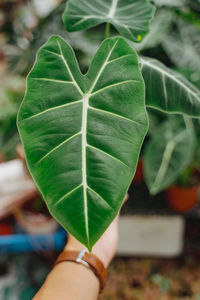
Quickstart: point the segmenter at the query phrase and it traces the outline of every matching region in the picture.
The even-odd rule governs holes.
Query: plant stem
[[[105,39],[109,38],[110,32],[110,23],[106,23],[105,35]]]
[[[187,129],[189,129],[194,132],[194,127],[192,119],[188,117],[183,115],[183,118]]]

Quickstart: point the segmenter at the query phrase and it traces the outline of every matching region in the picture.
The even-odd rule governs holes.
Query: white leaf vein
[[[60,55],[64,63],[64,65],[65,65],[68,72],[71,78],[74,83],[74,84],[78,90],[81,95],[83,96],[84,94],[83,92],[77,83],[73,75],[67,62],[65,59],[62,49],[62,48],[58,40],[57,39],[57,43],[60,50]]]
[[[68,103],[60,105],[50,108],[47,109],[41,112],[36,114],[24,119],[24,121],[29,120],[42,115],[47,113],[47,112],[59,109],[64,107],[76,105],[75,104],[81,103],[83,102],[82,98],[81,100],[79,100]]]
[[[106,203],[107,207],[108,205],[110,209],[111,207],[112,211],[113,209],[109,203],[98,193],[89,186],[86,187],[92,192],[105,203]]]
[[[112,6],[111,4],[110,10],[108,14],[108,18],[113,18],[115,14],[118,3],[118,0],[112,0]]]
[[[70,81],[60,80],[48,78],[35,78],[31,77],[30,79],[41,81],[46,81],[58,83],[71,84],[75,85],[74,84],[73,81]]]
[[[79,132],[75,134],[65,140],[61,143],[57,145],[57,146],[52,149],[39,160],[36,164],[38,164],[46,158],[51,154],[61,147],[62,146],[67,143],[74,138],[79,135],[81,135],[81,132]]]
[[[140,123],[136,121],[120,115],[106,110],[101,109],[91,106],[89,106],[89,110],[90,109],[104,113],[111,115],[114,117],[117,117],[133,123],[139,125]]]
[[[87,144],[87,148],[88,147],[95,150],[96,151],[100,152],[111,158],[116,161],[119,162],[119,163],[124,165],[130,169],[130,167],[125,163],[116,157],[110,154],[109,153],[102,150],[101,149],[90,144]]]
[[[81,184],[77,186],[71,190],[66,194],[63,196],[57,201],[56,201],[55,205],[59,204],[60,203],[71,194],[82,186],[82,182]]]
[[[176,82],[182,87],[186,90],[194,97],[199,101],[200,101],[200,99],[198,95],[199,94],[193,91],[189,88],[179,79],[175,76],[166,71],[160,67],[149,61],[142,59],[140,60],[142,60],[142,64],[151,67],[151,68],[156,70],[162,74],[163,74],[167,77],[171,78],[172,80]]]
[[[135,80],[128,80],[120,82],[119,82],[109,85],[94,92],[89,96],[91,97],[97,94],[98,93],[100,93],[107,89],[121,85],[133,82],[137,82],[137,83],[141,81]]]
[[[133,54],[126,54],[128,55],[124,55],[111,60],[109,60],[107,64],[109,64],[119,60],[124,59],[124,58],[133,56]]]

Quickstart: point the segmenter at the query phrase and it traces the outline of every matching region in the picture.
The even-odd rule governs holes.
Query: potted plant
[[[128,3],[113,0],[108,2],[69,0],[63,15],[63,21],[67,31],[76,31],[88,29],[107,22],[105,33],[106,38],[98,49],[86,74],[81,73],[73,50],[68,43],[58,36],[52,36],[38,51],[36,61],[27,79],[27,88],[25,97],[18,114],[18,127],[24,147],[29,170],[51,213],[62,225],[90,250],[116,216],[122,204],[125,195],[134,175],[143,141],[148,129],[148,122],[146,107],[150,107],[166,113],[183,115],[190,117],[200,117],[199,90],[183,77],[165,66],[157,60],[137,56],[134,44],[129,45],[124,37],[135,43],[141,42],[149,30],[149,24],[153,16],[154,8],[149,1],[141,1],[133,0]],[[187,126],[181,129],[175,142],[186,143],[186,136],[192,142],[190,135],[191,130],[190,122],[186,120]],[[122,37],[116,36],[109,38],[110,25],[114,26]],[[146,100],[144,92],[146,88]]]
[[[151,194],[156,194],[167,188],[167,197],[169,205],[178,212],[184,212],[192,208],[198,200],[198,192],[200,179],[199,172],[199,165],[198,154],[199,144],[197,139],[198,135],[197,127],[195,126],[195,122],[190,119],[184,119],[181,117],[170,117],[163,122],[160,127],[155,130],[153,135],[147,144],[144,153],[145,178]]]
[[[186,212],[192,209],[196,204],[198,200],[199,184],[195,186],[186,187],[178,186],[178,185],[170,187],[167,190],[167,200],[169,205],[173,210],[177,212],[182,213]]]
[[[176,181],[173,186],[169,187],[167,190],[167,199],[169,206],[178,212],[186,212],[193,208],[197,203],[199,199],[198,197],[199,195],[200,178],[200,174],[198,156],[194,155],[193,161],[191,162],[190,166],[187,167]],[[198,152],[197,150],[196,153]]]
[[[26,203],[22,206],[13,210],[13,213],[17,222],[18,226],[20,226],[22,230],[30,234],[45,234],[54,233],[58,228],[58,224],[50,215],[42,199],[38,197],[34,199],[33,200]]]

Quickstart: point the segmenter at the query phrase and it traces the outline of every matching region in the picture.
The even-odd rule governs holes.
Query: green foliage
[[[54,35],[39,51],[35,64],[28,77],[26,95],[19,112],[18,125],[24,146],[29,169],[52,214],[65,228],[90,249],[103,233],[118,213],[136,168],[140,150],[148,125],[145,107],[144,90],[144,83],[139,69],[138,60],[135,52],[122,37],[112,38],[105,40],[94,57],[88,72],[85,76],[81,74],[72,48],[62,39]]]
[[[144,154],[144,162],[145,178],[151,194],[155,194],[159,192],[170,185],[173,184],[183,171],[189,164],[191,160],[194,153],[195,137],[194,130],[189,119],[186,120],[186,126],[183,126],[181,117],[172,117],[167,120],[160,126],[155,131],[150,141],[146,146]]]
[[[139,43],[148,32],[150,23],[154,13],[154,7],[150,4],[148,0],[125,0],[100,0],[69,0],[67,3],[66,9],[63,15],[63,20],[66,27],[68,31],[74,31],[85,30],[101,24],[106,22],[112,24],[121,35],[131,40]]]
[[[22,97],[24,93],[24,78],[19,77],[15,76],[10,76],[0,80],[2,84],[0,90],[0,152],[4,155],[6,159],[12,159],[15,155],[15,150],[16,146],[20,141],[16,125],[16,118],[20,103]]]
[[[182,114],[187,115],[191,117],[200,117],[200,90],[193,85],[184,77],[180,74],[168,68],[158,61],[157,60],[143,57],[140,58],[140,63],[143,77],[144,77],[146,89],[146,105],[153,108],[158,109],[164,112],[171,113]]]
[[[21,77],[17,76],[8,76],[5,78],[1,78],[0,97],[0,122],[5,122],[12,118],[16,117],[21,99],[23,97],[25,86],[25,79]]]

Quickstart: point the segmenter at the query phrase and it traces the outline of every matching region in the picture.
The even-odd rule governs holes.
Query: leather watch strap
[[[79,263],[81,263],[86,266],[90,268],[95,274],[99,279],[100,283],[100,293],[102,292],[105,286],[107,274],[106,270],[103,263],[102,263],[100,259],[93,254],[90,253],[86,250],[81,250],[80,252],[74,251],[64,251],[60,254],[55,263],[55,265],[56,265],[62,262],[69,261]]]

